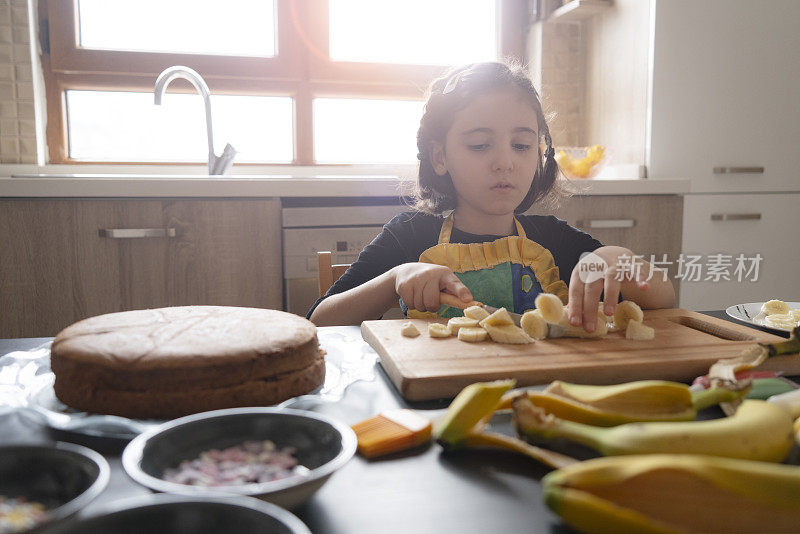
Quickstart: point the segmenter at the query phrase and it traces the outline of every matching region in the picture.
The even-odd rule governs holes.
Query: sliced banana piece
[[[467,317],[452,317],[448,322],[448,326],[453,334],[456,336],[460,328],[465,327],[478,327],[478,320]]]
[[[450,329],[447,325],[435,322],[433,322],[428,324],[428,333],[431,338],[445,338],[449,337],[453,334]]]
[[[534,340],[530,337],[519,327],[512,324],[497,325],[485,324],[484,328],[492,340],[497,343],[510,344],[525,344],[532,343]]]
[[[546,322],[554,324],[559,324],[565,315],[564,306],[559,297],[553,294],[545,293],[541,293],[536,297],[535,302],[536,309],[538,309]]]
[[[793,314],[789,313],[777,314],[778,313],[769,315],[764,318],[764,325],[775,328],[787,329],[791,330],[796,326],[796,322]]]
[[[655,336],[655,332],[653,328],[646,325],[639,321],[629,320],[626,330],[626,338],[633,340],[652,340]]]
[[[596,319],[596,326],[594,332],[588,332],[581,326],[573,326],[565,315],[564,317],[558,325],[564,328],[564,337],[587,338],[596,338],[608,334],[608,324],[604,318],[598,315]]]
[[[547,323],[542,316],[540,310],[530,310],[525,312],[520,321],[520,326],[527,335],[534,339],[539,340],[547,338],[548,328]]]
[[[482,328],[478,327],[464,327],[459,329],[458,334],[458,339],[462,341],[469,342],[479,342],[483,341],[487,339],[488,335],[487,331]]]
[[[775,314],[785,314],[790,313],[790,309],[787,303],[783,301],[777,299],[773,299],[764,303],[761,308],[761,313],[768,316]]]
[[[625,300],[618,304],[614,316],[614,325],[617,330],[622,330],[627,328],[628,322],[632,320],[635,321],[642,322],[644,317],[641,308],[634,302]]]
[[[419,331],[415,324],[411,322],[407,322],[402,324],[401,330],[401,334],[406,337],[414,338],[420,335]]]
[[[480,321],[479,325],[485,328],[487,324],[488,325],[493,326],[514,325],[513,321],[507,310],[504,308],[499,308],[499,309],[484,319]]]
[[[790,311],[793,316],[795,321],[799,323],[800,323],[800,309],[794,309]]]
[[[464,309],[464,316],[468,318],[474,319],[480,321],[486,318],[490,315],[483,307],[479,306],[472,306]]]

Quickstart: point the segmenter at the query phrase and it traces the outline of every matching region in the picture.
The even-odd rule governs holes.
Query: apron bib
[[[471,292],[475,300],[498,308],[503,307],[518,314],[535,308],[534,301],[537,295],[544,292],[556,294],[566,305],[568,298],[568,288],[566,283],[559,278],[559,270],[550,251],[526,237],[523,227],[515,217],[514,221],[518,235],[505,237],[489,242],[469,244],[449,243],[454,222],[452,214],[444,220],[440,233],[438,244],[424,251],[419,258],[420,262],[437,264],[449,267]],[[437,313],[408,310],[408,318],[454,317],[463,315],[463,310],[443,305]]]

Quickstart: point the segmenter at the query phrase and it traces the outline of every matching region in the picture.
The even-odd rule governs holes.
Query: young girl
[[[378,318],[400,300],[411,317],[420,312],[435,312],[443,316],[461,315],[461,310],[440,304],[440,292],[452,293],[466,303],[474,300],[520,313],[535,307],[533,301],[540,292],[554,293],[567,303],[571,324],[594,331],[601,295],[605,295],[603,313],[612,316],[620,296],[645,308],[672,307],[675,295],[670,281],[657,273],[650,278],[651,265],[638,259],[638,269],[630,269],[633,252],[623,247],[607,246],[553,216],[520,215],[555,188],[558,171],[551,139],[537,92],[522,69],[492,62],[459,67],[432,83],[417,137],[419,165],[415,210],[394,217],[308,314],[316,325],[351,325]],[[609,268],[596,281],[580,275],[579,260],[588,251],[600,257]],[[620,265],[626,265],[636,276],[617,276]]]

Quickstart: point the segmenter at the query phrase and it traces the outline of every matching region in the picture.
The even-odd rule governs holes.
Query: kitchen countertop
[[[35,198],[86,197],[335,197],[386,197],[397,196],[401,190],[401,181],[397,175],[279,175],[228,175],[223,177],[195,175],[77,174],[15,174],[9,177],[0,177],[0,198],[31,197]],[[594,179],[571,181],[578,194],[599,195],[684,194],[690,191],[690,181],[686,179],[655,180],[651,179]]]
[[[429,533],[458,534],[493,532],[572,533],[542,502],[540,480],[550,469],[525,457],[502,451],[465,451],[444,454],[438,445],[432,444],[421,449],[370,461],[357,456],[331,478],[310,501],[294,512],[317,534],[335,533],[352,534],[379,532],[383,534]],[[87,514],[117,499],[146,495],[149,491],[130,480],[121,468],[120,455],[125,442],[55,432],[31,423],[14,413],[0,416],[0,444],[21,443],[51,443],[56,440],[77,442],[101,452],[112,466],[109,486],[86,509]],[[378,363],[374,363],[375,379],[352,383],[340,401],[330,404],[322,411],[349,424],[384,410],[400,407],[416,408],[432,418],[441,415],[447,401],[409,403],[401,399]],[[0,355],[15,350],[29,350],[52,338],[0,339]],[[359,350],[363,345],[358,327],[330,327],[322,330],[344,337]],[[722,310],[704,313],[730,320]]]

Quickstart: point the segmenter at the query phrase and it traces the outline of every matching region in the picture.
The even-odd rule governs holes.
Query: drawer
[[[800,193],[784,194],[741,194],[687,195],[684,206],[683,256],[701,256],[701,279],[696,281],[683,280],[682,307],[696,310],[704,310],[724,308],[739,303],[761,301],[772,299],[793,300],[800,298],[800,284],[797,280],[798,267],[800,267],[800,250],[795,232],[800,226],[800,212],[797,208]],[[729,280],[721,276],[721,272],[727,272]]]

